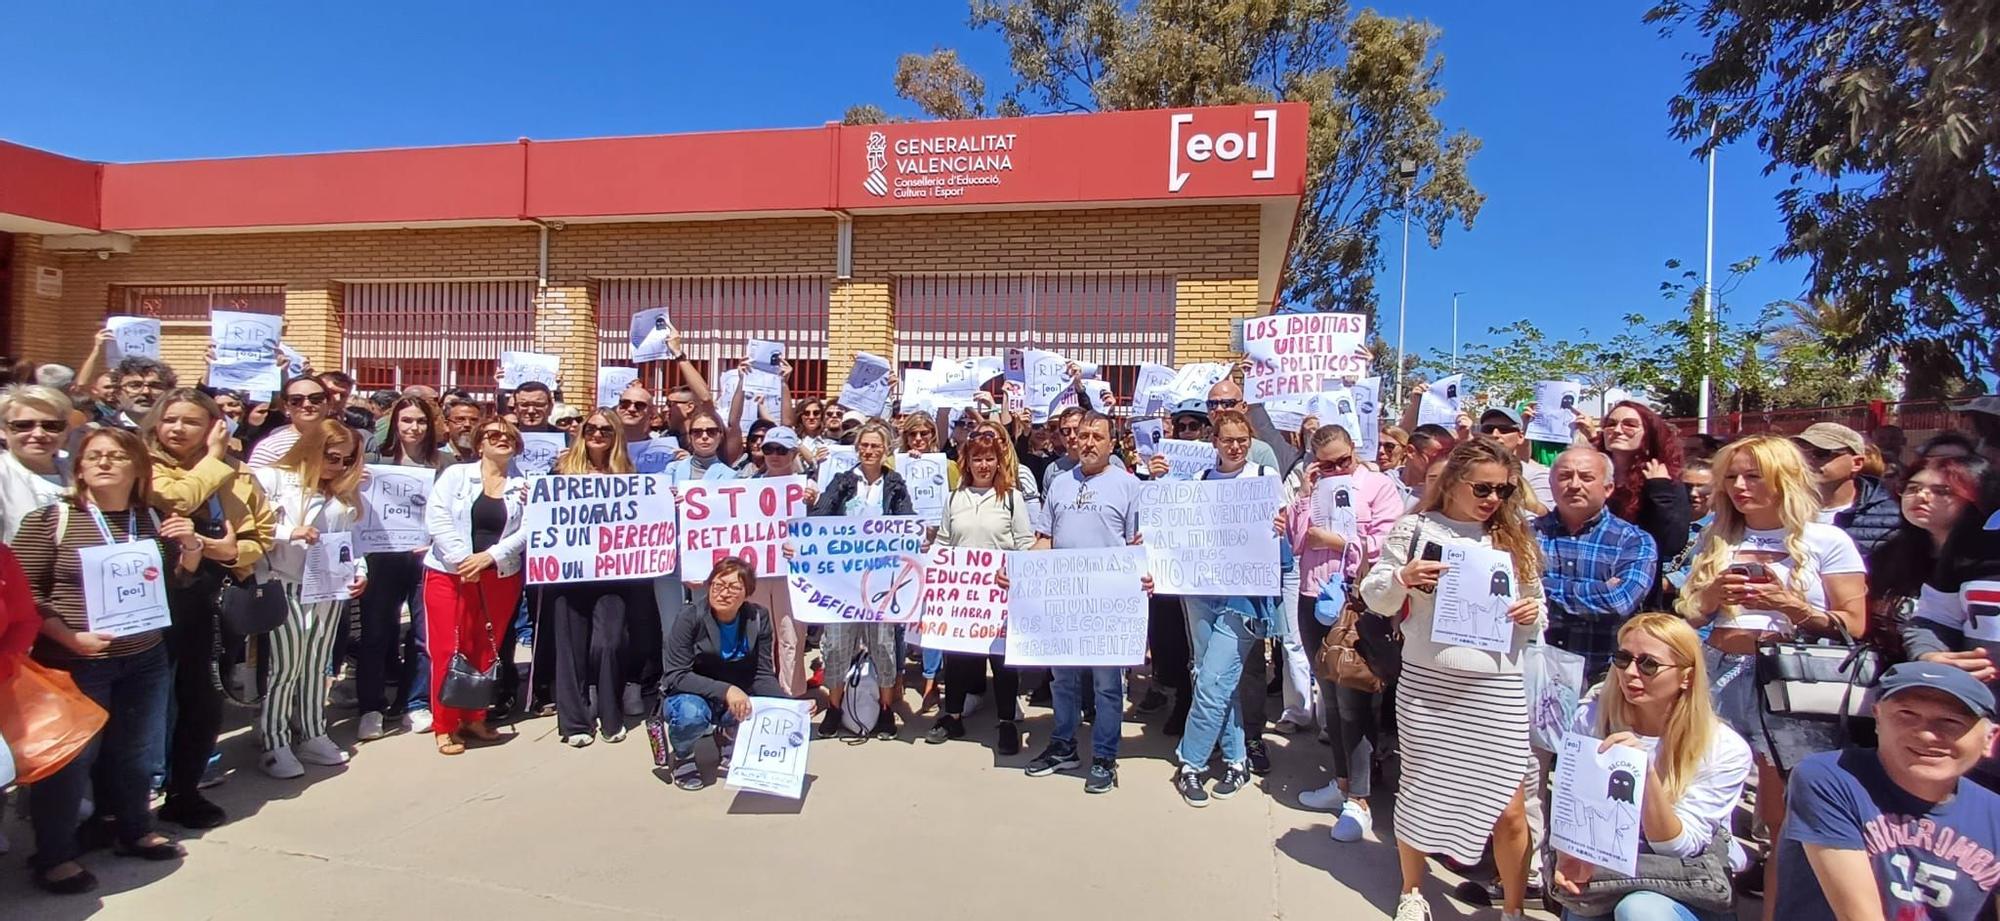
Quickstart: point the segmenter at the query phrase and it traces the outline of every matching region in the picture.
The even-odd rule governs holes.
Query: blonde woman
[[[1649,755],[1640,819],[1642,848],[1647,852],[1689,859],[1704,853],[1719,831],[1728,829],[1752,765],[1751,751],[1743,738],[1714,715],[1700,636],[1683,619],[1671,613],[1649,613],[1636,616],[1620,629],[1610,672],[1598,697],[1581,709],[1575,730],[1602,740],[1599,751],[1625,745]],[[1697,921],[1735,917],[1705,911],[1681,904],[1660,892],[1642,891],[1624,896],[1610,916],[1567,915],[1570,921],[1596,921],[1601,917],[1693,919]],[[1594,875],[1594,866],[1564,853],[1559,858],[1554,879],[1557,890],[1573,894]]]
[[[591,744],[593,725],[607,742],[622,741],[625,736],[622,696],[630,655],[626,625],[628,609],[636,603],[641,592],[650,599],[651,579],[572,581],[553,586],[549,592],[556,649],[555,693],[558,727],[565,744],[578,748]],[[585,415],[578,436],[556,461],[552,472],[564,475],[617,475],[634,473],[619,423],[608,410],[599,408]],[[589,690],[596,688],[595,713],[590,705]]]
[[[270,662],[269,688],[257,724],[264,751],[258,765],[268,776],[290,780],[305,775],[300,761],[323,766],[345,765],[349,756],[327,736],[325,714],[328,671],[345,601],[302,602],[308,555],[324,534],[349,531],[358,518],[362,444],[359,435],[340,421],[325,419],[306,424],[291,447],[275,462],[253,472],[276,515],[276,538],[264,563],[283,586],[289,609],[286,621],[268,635]],[[355,559],[356,577],[348,587],[348,597],[357,597],[366,585],[366,560]],[[294,742],[293,724],[297,724],[302,741]]]
[[[1696,628],[1713,623],[1706,654],[1717,714],[1749,741],[1757,757],[1760,790],[1783,790],[1786,770],[1808,755],[1837,748],[1838,726],[1761,713],[1755,678],[1755,654],[1761,642],[1795,635],[1839,640],[1843,632],[1858,639],[1866,629],[1866,569],[1854,541],[1838,527],[1817,522],[1822,501],[1797,446],[1781,436],[1754,436],[1726,445],[1712,458],[1715,480],[1711,525],[1701,534],[1677,609]],[[1759,796],[1756,806],[1776,841],[1786,815],[1783,796]],[[1769,919],[1776,900],[1776,866],[1765,867],[1765,919]]]
[[[1492,437],[1475,437],[1452,450],[1416,508],[1392,528],[1378,560],[1359,584],[1369,611],[1384,616],[1403,616],[1404,662],[1394,697],[1403,773],[1394,824],[1403,883],[1396,921],[1430,918],[1429,908],[1420,892],[1428,854],[1444,853],[1465,864],[1477,863],[1490,836],[1504,894],[1504,918],[1519,917],[1525,896],[1529,842],[1522,783],[1536,764],[1529,745],[1527,704],[1520,654],[1539,628],[1544,611],[1539,544],[1523,512],[1527,491],[1516,456]],[[1446,548],[1457,546],[1501,550],[1511,558],[1515,601],[1505,613],[1514,626],[1509,651],[1503,653],[1437,643],[1431,640],[1434,600]]]

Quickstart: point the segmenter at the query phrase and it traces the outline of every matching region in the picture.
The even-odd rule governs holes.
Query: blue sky
[[[994,34],[970,32],[960,0],[851,3],[633,4],[587,16],[557,4],[162,4],[130,2],[15,4],[0,31],[0,55],[16,78],[0,115],[0,138],[85,158],[122,161],[548,138],[815,125],[864,100],[901,110],[890,83],[899,53],[955,46],[997,89],[1004,80],[1005,50]],[[1447,125],[1468,129],[1486,141],[1471,173],[1488,198],[1472,232],[1452,230],[1437,251],[1417,240],[1409,262],[1410,350],[1450,349],[1450,293],[1461,290],[1461,332],[1468,341],[1494,326],[1527,316],[1557,336],[1613,333],[1620,314],[1673,310],[1657,293],[1669,257],[1699,267],[1703,243],[1705,167],[1669,136],[1665,105],[1683,78],[1683,50],[1638,20],[1646,4],[1581,0],[1510,4],[1478,0],[1384,0],[1382,11],[1428,19],[1443,29]],[[1718,169],[1717,264],[1769,254],[1783,237],[1773,198],[1781,183],[1761,176],[1756,150],[1747,144],[1723,150]],[[1804,266],[1766,260],[1729,298],[1742,313],[1800,290]],[[1386,226],[1382,324],[1395,337],[1398,226]]]

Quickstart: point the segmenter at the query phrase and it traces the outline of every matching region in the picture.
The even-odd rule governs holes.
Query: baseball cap
[[[1948,694],[1960,701],[1976,716],[1989,719],[1995,717],[1995,699],[1991,690],[1969,673],[1956,667],[1925,661],[1910,661],[1893,666],[1883,673],[1875,690],[1877,702],[1888,699],[1896,694],[1916,688],[1927,688]]]
[[[1865,454],[1866,447],[1862,437],[1852,429],[1840,424],[1823,422],[1811,425],[1794,438],[1818,448],[1829,451],[1846,451],[1855,455]]]
[[[868,417],[856,410],[848,410],[844,415],[842,419],[843,426],[857,426],[866,422]]]
[[[1518,428],[1524,426],[1524,420],[1519,412],[1510,408],[1495,406],[1487,409],[1480,415],[1478,422],[1482,425],[1498,422],[1503,422]]]
[[[1953,411],[1960,413],[1982,413],[2000,416],[2000,395],[1986,395],[1974,398],[1953,407]]]
[[[792,427],[782,426],[776,426],[771,428],[766,432],[762,443],[764,447],[778,446],[790,451],[796,451],[799,445],[799,437]]]

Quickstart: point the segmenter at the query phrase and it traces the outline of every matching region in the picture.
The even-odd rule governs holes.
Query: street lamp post
[[[1393,376],[1393,392],[1398,406],[1402,405],[1404,390],[1401,383],[1404,368],[1405,336],[1407,313],[1407,289],[1409,254],[1410,198],[1412,185],[1417,173],[1416,160],[1405,158],[1398,162],[1398,177],[1403,191],[1403,208],[1402,249],[1396,365]]]
[[[1707,158],[1707,197],[1704,275],[1701,303],[1702,334],[1704,338],[1703,369],[1698,395],[1697,429],[1702,435],[1710,432],[1711,380],[1708,368],[1712,367],[1715,344],[1716,310],[1713,282],[1716,150],[1712,145]],[[1714,140],[1715,126],[1711,122],[1711,144]]]
[[[1462,371],[1460,360],[1459,316],[1459,297],[1468,292],[1460,291],[1454,291],[1452,297],[1452,346],[1453,368],[1454,374]]]

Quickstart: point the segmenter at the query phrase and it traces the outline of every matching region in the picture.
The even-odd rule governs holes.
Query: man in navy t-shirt
[[[1884,674],[1877,689],[1878,748],[1819,753],[1800,761],[1788,783],[1788,815],[1778,847],[1777,917],[1792,921],[1961,921],[1986,916],[2000,872],[2000,796],[1964,778],[1993,743],[1995,701],[1991,691],[1963,669],[1918,660],[1897,665]]]

